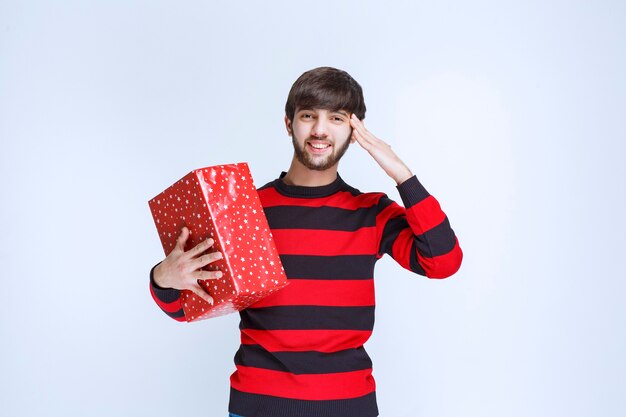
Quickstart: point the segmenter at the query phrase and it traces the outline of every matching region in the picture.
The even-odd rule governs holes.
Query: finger
[[[380,140],[377,138],[370,132],[365,128],[363,124],[356,119],[352,119],[354,127],[353,128],[353,134],[356,140],[362,145],[364,144],[363,142],[371,145],[375,145]]]
[[[201,256],[195,259],[191,264],[192,270],[196,270],[201,268],[211,263],[223,258],[221,252],[212,252]]]
[[[207,302],[212,305],[214,304],[214,300],[212,296],[199,284],[196,281],[195,284],[189,289],[193,292],[198,296]]]
[[[184,247],[189,235],[189,230],[187,227],[183,227],[180,234],[177,239],[176,244],[176,249],[178,249],[182,251],[184,251]]]
[[[210,238],[203,241],[198,244],[193,248],[187,252],[187,253],[192,257],[199,255],[207,250],[214,245],[214,239]]]
[[[362,139],[371,143],[375,145],[379,144],[382,145],[388,145],[384,141],[374,135],[368,130],[365,127],[364,123],[361,121],[353,114],[353,116],[350,120],[353,127],[353,132],[355,131],[360,134]]]
[[[351,126],[354,130],[358,130],[362,128],[362,124],[355,115],[353,115],[350,120],[350,124]]]
[[[362,136],[363,140],[373,145],[380,144],[382,141],[371,133],[366,128],[362,127],[363,128],[356,129],[357,133]]]
[[[194,274],[197,279],[202,280],[212,280],[222,278],[223,274],[220,270],[214,271],[209,271],[201,270],[199,271],[198,271]]]
[[[366,150],[369,150],[372,146],[372,144],[364,138],[362,134],[360,133],[355,129],[353,131],[352,137],[358,142],[360,146]]]
[[[350,120],[352,127],[357,130],[362,134],[369,133],[365,127],[364,123],[360,120],[353,114]]]
[[[384,150],[391,147],[386,142],[380,139],[375,136],[370,132],[365,129],[360,130],[355,128],[353,131],[353,135],[360,145],[366,149],[371,150],[375,149]]]

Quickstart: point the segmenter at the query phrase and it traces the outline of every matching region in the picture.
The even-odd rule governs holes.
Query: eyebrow
[[[350,113],[342,109],[325,109],[323,110],[327,110],[331,113],[338,113],[346,117],[350,117]],[[298,113],[304,111],[315,111],[318,109],[314,107],[304,107],[296,109],[295,113]]]

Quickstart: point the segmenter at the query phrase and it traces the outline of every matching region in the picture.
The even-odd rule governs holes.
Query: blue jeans
[[[243,417],[232,413],[229,413],[229,417]]]

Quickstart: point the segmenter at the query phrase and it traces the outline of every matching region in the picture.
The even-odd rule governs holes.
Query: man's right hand
[[[188,227],[183,227],[181,233],[177,239],[176,246],[170,253],[160,264],[155,267],[153,274],[154,283],[162,288],[172,288],[182,290],[190,290],[203,299],[213,305],[213,298],[199,284],[199,280],[217,279],[222,277],[222,271],[209,271],[201,270],[203,267],[222,258],[222,253],[215,251],[216,252],[204,253],[214,245],[214,240],[210,238],[198,244],[193,248],[185,252],[184,247],[190,233]]]

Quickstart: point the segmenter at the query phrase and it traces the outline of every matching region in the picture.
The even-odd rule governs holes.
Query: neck
[[[322,171],[313,170],[306,167],[299,162],[294,155],[289,169],[286,174],[282,179],[287,185],[306,186],[312,187],[328,185],[337,179],[337,163],[332,167]]]

